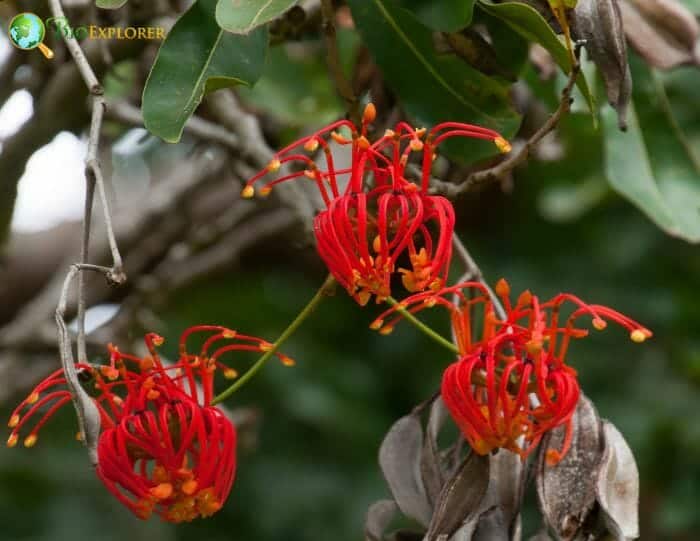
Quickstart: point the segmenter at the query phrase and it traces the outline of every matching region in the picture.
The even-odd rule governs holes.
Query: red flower
[[[122,353],[110,344],[110,364],[99,366],[82,363],[77,364],[82,376],[95,385],[94,400],[101,415],[101,431],[98,441],[98,462],[96,473],[105,485],[124,505],[141,518],[147,519],[154,511],[168,522],[190,521],[198,517],[208,517],[220,509],[231,490],[236,468],[236,431],[233,425],[220,410],[211,405],[214,374],[219,367],[227,378],[237,377],[235,371],[220,362],[219,357],[229,351],[267,351],[271,346],[268,342],[217,326],[197,326],[186,330],[180,340],[180,358],[175,364],[164,366],[154,348],[164,342],[160,336],[150,333],[144,338],[150,354],[142,358]],[[7,446],[16,446],[20,430],[45,406],[50,406],[23,441],[27,448],[36,444],[39,430],[54,413],[71,399],[62,370],[58,370],[41,382],[13,413],[8,425],[13,429]],[[210,333],[198,355],[189,354],[185,348],[188,337],[194,332]],[[281,353],[277,356],[288,364],[292,361]]]
[[[428,195],[431,169],[437,146],[449,137],[462,136],[493,140],[502,151],[507,152],[511,147],[498,133],[484,128],[453,122],[440,124],[427,133],[425,129],[416,129],[402,121],[371,144],[367,137],[368,127],[376,115],[373,104],[366,107],[360,129],[347,120],[338,121],[309,136],[302,138],[278,152],[267,167],[247,183],[242,193],[242,197],[253,197],[254,184],[269,172],[277,172],[283,163],[301,163],[305,168],[268,182],[258,192],[267,196],[276,184],[305,176],[315,182],[327,208],[315,217],[314,230],[319,254],[335,278],[363,306],[374,294],[379,303],[391,294],[391,277],[398,271],[407,290],[411,292],[422,291],[428,288],[438,289],[444,285],[448,273],[452,250],[451,245],[454,226],[454,209],[445,197]],[[325,138],[328,134],[337,145],[351,145],[351,166],[346,169],[336,169],[331,145]],[[405,174],[410,155],[415,152],[420,154],[421,179],[419,185],[407,180]],[[323,168],[310,157],[299,152],[300,148],[312,153],[320,148],[324,156]],[[349,139],[337,132],[340,128],[350,131]],[[408,268],[397,267],[404,259]]]
[[[588,330],[575,327],[576,320],[583,315],[591,316],[594,329],[603,330],[608,319],[628,328],[632,341],[641,342],[653,335],[649,330],[618,312],[604,306],[587,304],[571,294],[560,294],[543,303],[528,291],[521,294],[514,306],[510,301],[510,288],[505,280],[500,280],[495,291],[501,299],[505,310],[505,318],[499,318],[487,288],[478,282],[466,282],[435,292],[419,293],[404,300],[399,306],[413,313],[439,304],[449,310],[460,359],[445,369],[441,389],[446,406],[467,440],[477,453],[486,454],[494,449],[505,448],[526,457],[539,443],[543,435],[553,428],[565,424],[567,431],[562,450],[547,450],[548,463],[557,463],[567,452],[571,442],[571,421],[580,393],[576,371],[565,363],[570,339],[586,337]],[[402,317],[395,306],[373,322],[371,327],[387,334]],[[564,323],[560,323],[561,307],[568,302],[575,307]],[[478,325],[473,324],[476,316],[480,321]],[[452,302],[455,294],[458,302]]]

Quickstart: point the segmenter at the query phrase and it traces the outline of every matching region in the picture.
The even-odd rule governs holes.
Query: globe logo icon
[[[44,23],[37,15],[28,12],[16,15],[11,21],[9,27],[9,34],[12,44],[21,50],[31,50],[37,48],[49,59],[53,57],[53,52],[43,42],[46,32]]]

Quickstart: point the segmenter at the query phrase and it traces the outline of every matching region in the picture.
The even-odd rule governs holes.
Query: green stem
[[[284,343],[300,326],[312,313],[336,283],[333,277],[329,275],[314,296],[309,302],[272,345],[272,347],[261,356],[245,374],[235,381],[232,385],[215,397],[212,401],[212,406],[228,398],[234,393],[255,375]]]
[[[459,351],[456,345],[449,341],[422,322],[407,310],[397,301],[392,296],[387,297],[387,301],[391,306],[396,307],[398,312],[408,321],[414,325],[418,329],[433,340],[457,355]]]

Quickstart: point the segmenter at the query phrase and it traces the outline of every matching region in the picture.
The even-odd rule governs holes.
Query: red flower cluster
[[[220,410],[212,406],[214,373],[219,370],[229,379],[237,377],[236,371],[221,363],[220,356],[231,351],[270,351],[271,344],[258,338],[239,334],[224,327],[201,325],[187,329],[180,338],[180,356],[176,364],[164,365],[155,348],[163,343],[162,337],[151,333],[144,338],[150,355],[141,358],[124,353],[109,345],[110,361],[107,365],[77,364],[82,377],[94,385],[94,399],[101,416],[101,432],[99,437],[97,474],[104,484],[122,503],[139,517],[146,520],[154,511],[167,521],[177,523],[211,515],[220,509],[231,490],[236,468],[236,429]],[[34,447],[40,429],[57,410],[71,400],[63,370],[58,370],[42,381],[16,409],[8,424],[13,430],[8,440],[8,447],[17,445],[20,430],[44,408],[49,407],[24,440],[25,447]],[[209,334],[197,355],[188,353],[186,347],[187,338],[198,331]],[[287,365],[292,360],[281,354],[275,354]]]
[[[652,335],[649,330],[618,312],[604,306],[588,304],[571,294],[560,294],[543,303],[528,291],[523,292],[513,306],[510,301],[510,288],[504,279],[496,285],[496,292],[503,302],[506,318],[499,318],[488,290],[479,282],[466,282],[435,292],[424,292],[410,297],[375,320],[371,327],[387,333],[402,317],[398,309],[403,308],[413,313],[438,304],[449,310],[460,358],[445,370],[441,387],[442,397],[454,420],[474,450],[481,455],[498,448],[506,448],[525,457],[536,448],[544,434],[553,428],[566,424],[566,436],[561,450],[547,450],[547,461],[554,465],[566,454],[571,442],[571,421],[580,393],[576,371],[565,362],[570,339],[586,337],[588,330],[575,327],[576,320],[583,315],[591,316],[594,329],[603,330],[608,319],[628,328],[632,341],[642,342]],[[568,302],[575,307],[564,323],[559,322],[561,307]],[[475,331],[474,318],[480,319],[481,334]],[[455,294],[458,302],[448,298]],[[385,324],[388,316],[394,317]]]
[[[452,204],[445,197],[428,195],[431,168],[439,145],[449,137],[468,137],[493,140],[501,151],[508,152],[511,146],[497,132],[468,124],[449,122],[438,125],[428,132],[401,122],[372,143],[368,139],[368,127],[376,118],[374,105],[370,104],[365,109],[360,129],[346,119],[336,122],[311,135],[297,141],[278,152],[267,167],[248,182],[242,192],[242,197],[251,197],[255,194],[254,184],[267,173],[278,171],[283,163],[303,164],[303,169],[266,183],[258,192],[264,196],[269,194],[274,185],[293,179],[306,177],[315,182],[327,208],[315,217],[314,230],[319,254],[335,278],[359,304],[365,305],[374,294],[378,303],[391,295],[391,277],[398,271],[407,290],[411,292],[442,288],[445,284],[452,252],[451,244],[455,218]],[[336,169],[331,145],[326,136],[339,145],[351,145],[351,166],[346,169]],[[406,179],[405,172],[411,153],[418,153],[422,174],[420,186]],[[300,152],[302,148],[310,154],[322,149],[325,164],[322,168],[310,157]],[[343,128],[349,131],[349,138],[338,132]],[[408,264],[406,268],[398,267],[400,260]]]

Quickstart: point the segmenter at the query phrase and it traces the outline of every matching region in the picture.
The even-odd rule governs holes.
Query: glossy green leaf
[[[446,32],[455,32],[469,26],[472,19],[475,0],[431,0],[429,3],[424,0],[400,0],[398,5],[413,12],[422,23],[434,30]]]
[[[621,133],[617,130],[614,110],[607,106],[601,111],[605,136],[606,164],[606,175],[612,187],[619,193],[631,201],[668,233],[694,243],[700,242],[700,166],[693,157],[671,111],[664,88],[656,74],[637,60],[633,74],[635,83],[628,133]]]
[[[565,73],[569,73],[571,66],[569,54],[566,48],[549,25],[537,10],[525,4],[518,2],[495,3],[491,0],[479,0],[478,5],[488,13],[503,20],[515,31],[524,37],[529,41],[538,43],[549,51],[556,63]],[[595,112],[595,101],[590,91],[584,75],[580,74],[577,80],[577,86],[586,100],[591,112]]]
[[[259,26],[281,15],[296,4],[298,0],[219,0],[216,7],[216,19],[221,28],[236,34],[247,34]]]
[[[263,27],[246,36],[233,35],[222,30],[217,24],[215,18],[216,0],[198,0],[175,24],[161,47],[144,89],[142,106],[145,126],[149,131],[169,142],[179,142],[186,121],[194,112],[206,92],[239,85],[252,85],[261,76],[267,48],[267,32]]]
[[[354,20],[364,40],[388,82],[401,99],[403,106],[410,116],[428,127],[447,120],[483,125],[499,131],[506,137],[512,136],[519,125],[520,118],[513,108],[509,96],[509,84],[484,75],[452,55],[440,55],[435,52],[431,30],[419,22],[413,14],[389,0],[348,0]],[[471,140],[466,141],[450,141],[451,145],[445,147],[452,156],[466,162],[497,153],[493,144],[485,141]]]
[[[125,5],[128,0],[96,0],[96,7],[104,9],[117,9]]]

